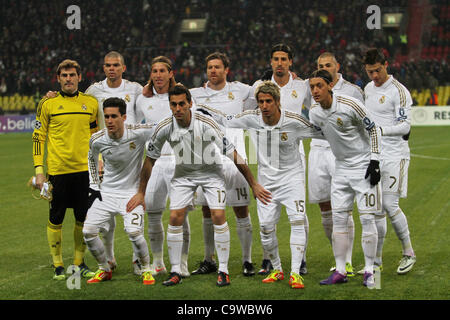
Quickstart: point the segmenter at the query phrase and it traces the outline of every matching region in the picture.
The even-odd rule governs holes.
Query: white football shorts
[[[281,210],[283,205],[285,206],[289,221],[293,221],[304,220],[306,214],[305,191],[305,185],[303,179],[295,179],[289,183],[277,188],[270,188],[264,187],[272,193],[272,201],[266,205],[257,199],[257,212],[260,225],[271,224],[277,224],[280,218]]]
[[[381,160],[380,165],[381,175],[382,193],[397,195],[401,198],[406,198],[407,196],[408,173],[409,163],[410,161],[407,159],[403,159],[399,160]]]
[[[364,175],[351,176],[345,175],[335,175],[332,180],[331,191],[331,204],[334,212],[349,211],[353,211],[354,201],[355,201],[360,214],[370,213],[379,215],[382,214],[381,191],[381,187],[380,183],[372,187],[368,179],[364,179]]]
[[[226,205],[233,207],[248,206],[250,202],[250,197],[251,197],[249,185],[234,163],[235,162],[229,161],[224,161],[223,166],[223,170],[225,181],[226,195],[227,193],[226,201]],[[207,206],[207,203],[202,188],[198,188],[196,193],[195,202],[194,200],[195,205]]]
[[[227,196],[224,179],[223,175],[215,174],[211,174],[204,177],[174,177],[171,182],[170,191],[170,210],[176,210],[188,207],[193,205],[195,192],[198,188],[202,188],[204,197],[209,208],[214,210],[217,209],[225,209]]]
[[[110,220],[112,216],[121,215],[124,221],[124,228],[127,233],[142,231],[144,224],[144,211],[143,206],[138,206],[131,212],[126,212],[126,206],[131,197],[122,198],[115,195],[101,193],[102,201],[96,199],[88,211],[84,224],[90,228],[103,228]]]
[[[331,200],[331,183],[335,170],[335,157],[330,148],[311,146],[311,148],[308,157],[308,197],[309,203],[323,203]]]

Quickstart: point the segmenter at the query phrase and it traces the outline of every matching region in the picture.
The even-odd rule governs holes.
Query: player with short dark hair
[[[333,226],[331,202],[331,183],[335,168],[335,158],[332,152],[328,141],[320,139],[312,139],[310,145],[310,151],[308,155],[308,197],[310,203],[318,203],[320,208],[322,224],[327,238],[332,245],[332,232]],[[360,87],[345,80],[339,72],[340,66],[334,54],[330,52],[324,52],[316,59],[317,70],[327,70],[330,74],[332,78],[330,83],[333,93],[338,94],[344,94],[352,97],[364,103],[364,94]],[[353,217],[350,215],[348,220],[349,226],[349,243],[346,261],[346,266],[347,276],[355,276],[352,264],[352,253],[355,229]],[[329,270],[335,272],[335,266]]]
[[[84,239],[90,251],[98,263],[99,268],[93,277],[86,282],[90,284],[110,280],[112,276],[111,267],[105,252],[105,246],[99,236],[100,231],[104,224],[110,221],[111,217],[119,214],[123,217],[125,230],[133,246],[133,253],[138,257],[142,267],[142,277],[144,285],[153,285],[155,281],[150,270],[150,260],[147,243],[143,234],[144,214],[144,197],[137,192],[139,188],[142,163],[145,149],[145,143],[153,132],[154,125],[126,125],[126,102],[119,98],[114,97],[104,100],[103,107],[106,128],[93,135],[90,140],[89,159],[90,185],[91,191],[90,204],[83,230]],[[98,157],[101,152],[103,156],[105,171],[102,181],[100,181],[97,167],[98,163]]]
[[[226,192],[222,168],[221,154],[226,154],[232,157],[234,162],[246,179],[253,190],[255,196],[266,202],[270,197],[270,193],[257,183],[248,167],[225,136],[216,122],[210,117],[199,111],[191,110],[192,106],[191,94],[187,88],[181,84],[176,84],[169,92],[169,99],[172,116],[160,121],[148,145],[147,156],[144,166],[150,166],[150,173],[155,161],[160,157],[162,148],[165,142],[169,142],[174,152],[176,159],[175,173],[171,181],[171,191],[170,216],[167,234],[167,241],[170,261],[172,266],[170,276],[163,284],[167,286],[175,285],[181,283],[181,254],[183,238],[182,227],[187,208],[192,204],[195,190],[201,185],[210,208],[214,226],[215,244],[219,262],[217,285],[222,286],[229,285],[228,264],[230,245],[230,235],[225,213]]]
[[[227,114],[235,114],[243,112],[249,106],[254,107],[254,99],[252,86],[236,81],[227,81],[230,62],[226,54],[221,52],[213,52],[205,58],[208,81],[204,86],[190,89],[193,99],[197,105],[206,105],[213,108],[218,109]],[[250,192],[248,184],[231,159],[223,155],[223,167],[227,192],[227,206],[232,206],[236,219],[236,230],[241,246],[243,275],[252,277],[255,273],[252,261],[252,238],[253,228],[248,208],[250,201]],[[193,275],[215,272],[217,268],[214,258],[214,230],[210,212],[205,198],[200,187],[194,204],[202,206],[203,218],[204,258],[197,269],[192,272]],[[237,151],[247,161],[243,129],[226,129],[226,135],[236,147]]]
[[[377,229],[375,223],[375,215],[381,214],[381,191],[378,183],[380,179],[379,161],[380,151],[380,131],[370,118],[368,112],[361,101],[346,95],[333,94],[331,85],[333,78],[329,72],[323,69],[314,71],[309,79],[309,83],[313,97],[316,102],[311,108],[309,114],[311,122],[322,129],[323,134],[330,144],[331,149],[336,159],[335,166],[335,172],[332,178],[331,191],[331,199],[333,223],[333,250],[336,262],[336,271],[327,279],[320,282],[321,286],[347,282],[346,261],[349,242],[348,234],[349,230],[348,226],[349,212],[353,210],[355,200],[359,211],[362,228],[362,245],[365,261],[365,269],[363,284],[370,289],[375,288],[374,272],[373,268],[378,238]]]
[[[41,190],[46,179],[44,172],[44,156],[45,146],[47,146],[47,172],[48,180],[53,186],[53,198],[50,203],[49,216],[47,227],[47,237],[55,270],[53,278],[57,280],[65,280],[64,267],[62,255],[62,225],[67,208],[73,208],[75,219],[74,233],[75,251],[73,265],[80,267],[82,276],[89,276],[93,274],[84,263],[85,245],[82,234],[82,230],[88,207],[88,197],[89,181],[87,157],[89,148],[89,141],[91,134],[97,130],[97,121],[98,104],[96,98],[78,91],[78,85],[81,80],[81,69],[77,61],[66,59],[57,66],[57,80],[61,88],[54,98],[43,98],[40,102],[37,109],[35,128],[33,134],[33,157],[36,174],[36,186]]]
[[[368,77],[372,80],[364,89],[366,97],[366,106],[370,110],[374,120],[380,128],[382,136],[381,142],[382,146],[380,169],[381,173],[382,196],[383,210],[390,219],[397,236],[401,242],[403,255],[397,270],[397,274],[404,274],[410,271],[416,262],[416,257],[411,242],[410,233],[406,216],[399,206],[399,198],[406,198],[407,193],[408,170],[410,159],[410,152],[408,143],[411,127],[411,120],[410,115],[412,103],[412,99],[408,89],[387,72],[388,62],[381,50],[376,48],[371,48],[365,54],[363,62]],[[375,263],[381,267],[382,263],[382,251],[384,236],[383,234],[379,241]],[[383,232],[386,233],[386,227]]]
[[[168,273],[164,261],[164,245],[165,235],[162,218],[164,211],[166,207],[170,189],[170,181],[173,176],[175,168],[175,157],[172,149],[167,142],[163,147],[160,158],[156,161],[152,170],[153,174],[150,178],[148,182],[145,194],[146,210],[148,218],[148,236],[153,258],[151,268],[153,275],[163,274]],[[149,97],[142,94],[136,99],[136,118],[138,122],[152,123],[156,123],[172,115],[170,108],[168,92],[176,83],[171,60],[165,56],[158,56],[152,59],[149,79],[149,83],[146,88],[153,94]],[[190,242],[190,226],[187,214],[183,226],[183,242],[181,268],[181,277],[188,277],[190,274],[188,268],[188,254]]]

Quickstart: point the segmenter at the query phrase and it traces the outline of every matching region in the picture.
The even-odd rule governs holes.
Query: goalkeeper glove
[[[380,180],[381,176],[380,174],[379,161],[375,160],[370,160],[370,162],[365,175],[365,179],[367,179],[370,175],[370,184],[373,186],[377,184]]]
[[[88,207],[89,209],[97,198],[101,201],[102,201],[102,199],[100,191],[89,188],[88,195]]]

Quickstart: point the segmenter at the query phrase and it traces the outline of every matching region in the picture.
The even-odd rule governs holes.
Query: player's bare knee
[[[211,218],[211,212],[208,206],[202,206],[202,211],[204,219],[205,218]]]
[[[319,203],[319,205],[321,212],[327,212],[332,210],[331,203],[330,201],[326,201],[328,202]]]
[[[233,207],[234,212],[236,217],[239,218],[244,218],[248,217],[249,213],[248,210],[248,206],[240,206],[236,207]]]

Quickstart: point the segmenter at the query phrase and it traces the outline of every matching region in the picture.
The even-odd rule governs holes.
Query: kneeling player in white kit
[[[192,202],[195,190],[201,186],[211,212],[211,216],[214,224],[214,237],[216,250],[219,263],[217,286],[225,286],[230,284],[228,272],[228,263],[230,244],[230,234],[225,215],[226,192],[221,157],[222,152],[229,155],[252,188],[254,195],[263,202],[270,202],[270,193],[257,183],[247,165],[224,136],[217,123],[210,117],[199,111],[191,111],[192,103],[191,94],[185,86],[178,84],[169,90],[169,102],[173,116],[162,120],[155,129],[155,133],[149,142],[147,157],[143,166],[150,168],[150,175],[154,162],[160,157],[162,148],[165,142],[168,142],[174,151],[176,159],[175,173],[171,181],[170,198],[170,216],[167,234],[167,241],[171,270],[170,277],[162,284],[169,286],[181,283],[181,253],[183,240],[182,227],[187,208]]]
[[[285,110],[280,103],[280,89],[276,84],[270,81],[264,81],[256,88],[255,95],[260,110],[254,110],[235,115],[226,115],[217,110],[209,109],[224,126],[232,128],[248,128],[253,144],[257,147],[258,165],[258,181],[268,190],[272,193],[272,201],[268,205],[257,200],[257,207],[260,229],[261,243],[273,266],[273,271],[264,279],[262,283],[272,283],[284,279],[284,275],[279,254],[276,227],[279,221],[282,206],[285,206],[291,228],[290,244],[291,252],[291,270],[289,284],[291,288],[298,289],[304,288],[303,278],[298,274],[305,250],[307,238],[305,227],[306,214],[305,197],[305,183],[302,172],[302,162],[299,148],[301,139],[310,137],[323,138],[321,131],[317,129],[299,114]]]
[[[106,128],[93,135],[90,140],[89,161],[90,183],[90,205],[84,225],[83,230],[84,239],[90,251],[99,264],[99,268],[93,277],[86,282],[91,283],[96,283],[112,279],[112,273],[105,251],[105,246],[99,236],[100,230],[104,224],[110,221],[111,217],[119,214],[123,217],[125,230],[132,243],[134,252],[142,264],[142,277],[144,286],[156,283],[150,271],[150,260],[148,248],[143,232],[144,218],[143,197],[137,193],[140,185],[140,175],[145,148],[145,144],[153,132],[155,125],[125,125],[126,115],[126,102],[119,98],[107,98],[103,104],[103,108]],[[99,178],[97,165],[100,152],[102,154],[105,172],[101,184]]]
[[[372,81],[365,86],[366,107],[370,110],[374,120],[381,130],[382,137],[381,142],[382,146],[381,159],[381,176],[383,209],[390,219],[395,232],[402,245],[403,255],[397,270],[397,274],[405,274],[411,270],[416,261],[416,257],[412,247],[407,219],[399,205],[399,198],[406,198],[407,192],[408,170],[410,155],[408,141],[410,130],[410,114],[412,99],[408,90],[391,75],[387,73],[387,61],[380,49],[369,49],[366,54],[363,62],[368,76]],[[378,242],[376,265],[382,266],[382,251],[384,236]]]
[[[367,110],[361,102],[351,97],[343,95],[334,95],[330,85],[332,78],[329,72],[325,70],[316,70],[309,79],[312,96],[317,103],[311,107],[309,115],[312,123],[321,128],[325,137],[330,143],[331,149],[336,158],[335,173],[332,179],[331,194],[331,199],[333,223],[333,250],[336,262],[336,271],[327,279],[319,283],[323,285],[328,285],[347,282],[346,269],[346,256],[349,243],[348,234],[348,225],[349,213],[353,208],[355,198],[362,227],[362,244],[365,260],[365,271],[363,284],[369,288],[375,288],[375,281],[373,275],[373,267],[377,244],[378,234],[375,222],[375,215],[381,214],[381,197],[379,185],[380,175],[379,165],[380,143],[380,133],[374,122],[369,119]]]

